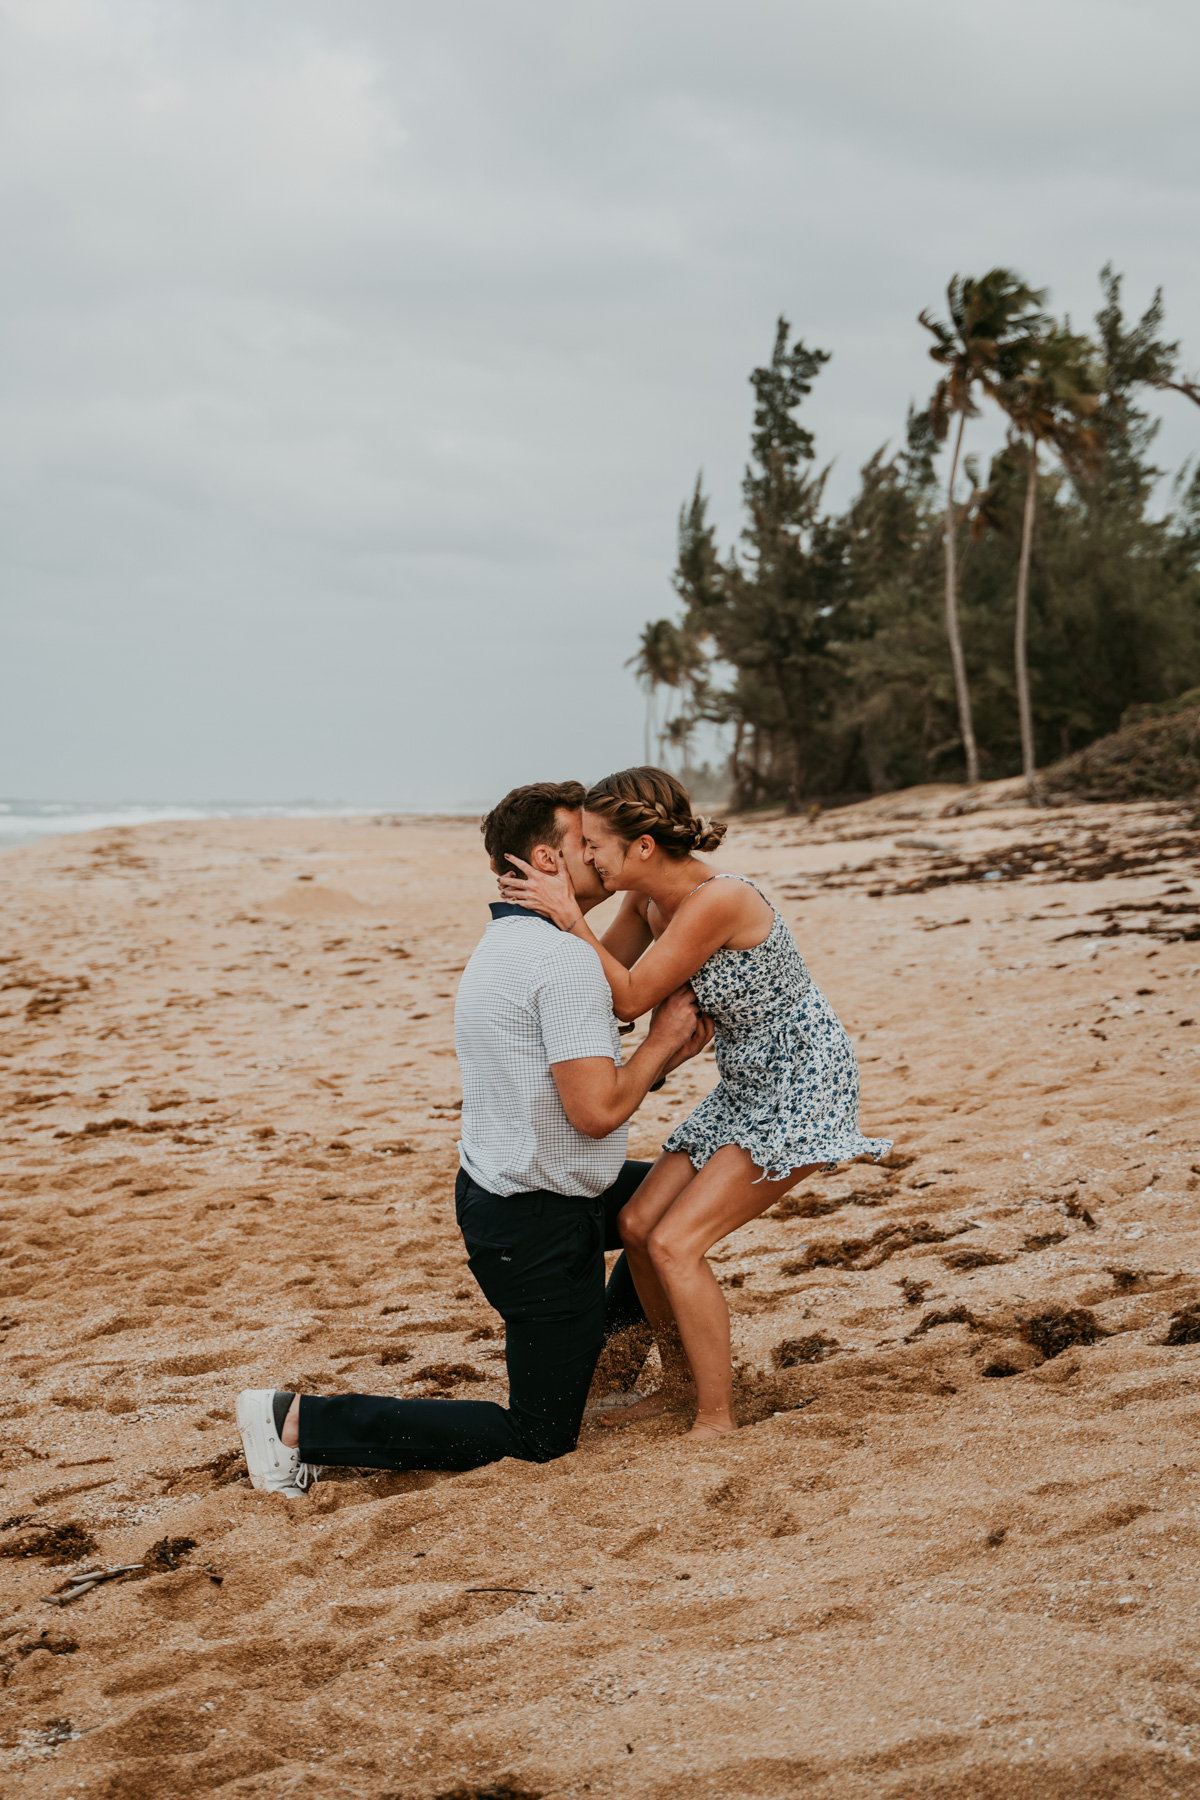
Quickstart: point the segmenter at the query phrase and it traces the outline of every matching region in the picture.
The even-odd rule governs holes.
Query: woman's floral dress
[[[859,1077],[854,1051],[847,1033],[808,970],[781,914],[773,907],[774,923],[767,938],[749,950],[716,950],[691,979],[699,1005],[715,1022],[714,1048],[721,1082],[668,1138],[663,1149],[687,1154],[698,1169],[721,1147],[733,1144],[746,1149],[765,1177],[778,1179],[807,1164],[833,1164],[866,1153],[878,1158],[890,1150],[892,1140],[864,1137],[858,1126]]]

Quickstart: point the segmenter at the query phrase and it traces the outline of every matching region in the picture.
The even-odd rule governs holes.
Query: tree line
[[[846,511],[828,511],[814,437],[798,416],[831,352],[808,347],[780,317],[769,363],[750,373],[754,407],[741,545],[721,554],[700,476],[680,514],[674,578],[680,614],[646,624],[633,665],[647,692],[648,719],[665,693],[668,715],[656,729],[660,759],[673,752],[685,769],[701,721],[730,727],[733,804],[789,804],[939,780],[975,781],[1022,772],[1036,794],[1038,769],[1116,728],[1127,707],[1169,699],[1200,682],[1200,468],[1189,464],[1174,478],[1166,511],[1151,506],[1164,474],[1151,460],[1158,423],[1145,402],[1167,392],[1200,404],[1200,386],[1181,372],[1179,344],[1164,340],[1161,290],[1139,319],[1126,319],[1119,275],[1106,265],[1093,332],[1078,332],[1046,311],[1046,296],[1008,268],[950,281],[945,318],[921,312],[938,376],[927,406],[910,408],[901,449],[881,448],[868,460]],[[985,472],[965,448],[968,425],[987,404],[1000,410],[1007,438]]]

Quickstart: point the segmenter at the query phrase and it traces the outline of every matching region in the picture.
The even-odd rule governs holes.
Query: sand
[[[459,1084],[452,1048],[452,994],[493,890],[469,821],[178,823],[48,841],[0,857],[0,1035],[3,1390],[0,1405],[0,1794],[7,1800],[163,1800],[194,1794],[396,1797],[473,1794],[1019,1799],[1200,1795],[1198,1345],[1186,1309],[1200,1302],[1200,833],[1166,805],[1025,810],[1009,787],[990,810],[956,814],[957,790],[925,789],[818,818],[739,823],[718,862],[758,876],[780,905],[861,1054],[864,1130],[897,1139],[890,1169],[858,1164],[816,1181],[714,1252],[733,1312],[743,1430],[719,1444],[686,1446],[675,1418],[612,1434],[589,1422],[575,1454],[547,1467],[506,1463],[461,1476],[336,1474],[300,1504],[251,1491],[240,1471],[232,1399],[243,1385],[504,1397],[500,1324],[471,1282],[451,1210]],[[711,1057],[676,1075],[635,1120],[631,1153],[648,1155],[715,1076]],[[45,1603],[84,1569],[148,1564],[61,1607]]]

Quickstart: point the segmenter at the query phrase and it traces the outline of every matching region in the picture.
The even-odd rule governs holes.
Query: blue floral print
[[[691,978],[700,1007],[715,1021],[714,1047],[721,1082],[668,1138],[663,1149],[686,1153],[698,1170],[718,1149],[733,1143],[747,1150],[765,1178],[778,1179],[807,1164],[831,1166],[864,1153],[879,1158],[891,1148],[892,1140],[864,1137],[858,1127],[859,1075],[854,1051],[845,1029],[810,974],[782,916],[774,909],[774,923],[766,939],[748,950],[717,950]]]

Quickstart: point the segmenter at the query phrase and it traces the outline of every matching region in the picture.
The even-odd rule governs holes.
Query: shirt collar
[[[493,921],[508,918],[538,919],[546,923],[554,923],[542,915],[514,903],[504,902],[488,903]]]

